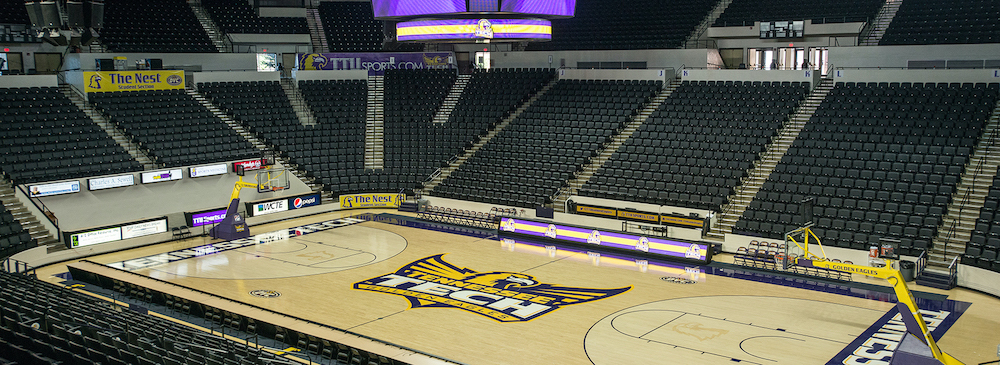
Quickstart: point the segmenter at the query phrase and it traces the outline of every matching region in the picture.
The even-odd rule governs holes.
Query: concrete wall
[[[995,69],[949,70],[914,70],[892,69],[845,69],[832,72],[835,82],[921,82],[926,83],[930,82],[939,83],[1000,83],[1000,70]]]
[[[973,266],[965,265],[960,264],[958,270],[958,285],[977,290],[996,296],[1000,296],[1000,273],[998,273]]]
[[[651,69],[673,68],[678,69],[682,66],[693,67],[708,67],[708,51],[704,49],[679,49],[677,50],[646,50],[624,51],[541,51],[519,52],[492,52],[491,57],[492,67],[497,68],[560,68],[561,60],[565,60],[565,66],[569,68],[576,68],[578,62],[647,62],[647,67]],[[552,56],[553,63],[549,64],[549,56]]]
[[[54,87],[58,86],[57,76],[53,75],[4,75],[0,77],[0,88],[10,88],[33,87]]]
[[[311,40],[309,34],[227,34],[234,48],[233,52],[240,53],[255,53],[259,52],[274,53],[308,53],[312,52]]]
[[[642,80],[665,81],[669,78],[673,77],[673,70],[653,69],[655,70],[613,70],[591,69],[560,69],[558,75],[559,79],[603,80]]]
[[[258,8],[258,13],[259,17],[295,17],[306,18],[306,8],[293,8],[263,7]]]
[[[175,238],[168,232],[124,240],[60,251],[49,254],[46,247],[37,247],[15,254],[10,258],[27,263],[33,267],[40,267],[54,263],[123,250],[171,241]],[[304,208],[257,217],[247,218],[247,222],[251,227],[282,220],[324,213],[339,210],[339,204],[335,203]],[[207,234],[210,225],[191,229],[192,235]],[[260,234],[265,232],[255,230],[251,228],[251,234]],[[173,226],[174,222],[169,222]]]
[[[86,189],[88,179],[79,179],[82,191],[78,193],[38,198],[59,218],[59,227],[64,231],[74,231],[89,228],[105,226],[151,218],[167,216],[170,227],[185,225],[182,212],[198,211],[227,206],[234,184],[240,178],[233,173],[223,175],[195,178],[190,178],[186,166],[182,180],[148,184],[140,184],[140,172],[132,173],[137,184],[129,187],[92,191]],[[312,191],[300,180],[289,174],[290,188],[278,193],[259,193],[254,189],[242,189],[241,200],[246,202],[271,198],[304,194]],[[253,182],[256,178],[251,172],[243,180]],[[30,205],[30,201],[23,204]]]
[[[96,71],[95,59],[104,59],[122,56],[127,58],[126,65],[135,65],[135,61],[143,59],[155,58],[162,59],[164,69],[183,69],[191,71],[230,71],[235,70],[244,71],[257,69],[257,63],[256,54],[252,53],[80,53],[67,55],[63,70]]]
[[[193,73],[192,77],[195,84],[209,82],[228,82],[251,81],[280,81],[280,72],[265,72],[243,71],[236,71],[232,72],[199,72]]]
[[[297,70],[293,76],[297,81],[310,80],[368,80],[368,70],[337,70],[323,71],[301,70]]]
[[[772,81],[809,82],[812,88],[819,84],[821,77],[820,73],[810,70],[713,70],[685,69],[680,71],[680,76],[683,81]]]
[[[992,44],[938,45],[891,46],[863,47],[835,47],[829,49],[829,62],[837,68],[878,67],[889,68],[900,68],[907,67],[908,62],[912,60],[978,60],[989,59],[993,60],[1000,59],[1000,43]]]

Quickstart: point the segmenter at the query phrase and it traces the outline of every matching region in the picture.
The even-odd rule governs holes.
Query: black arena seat
[[[781,240],[784,233],[798,226],[798,202],[807,197],[815,197],[813,216],[817,223],[813,229],[826,245],[865,250],[882,237],[899,238],[903,254],[915,254],[929,248],[969,160],[970,152],[977,144],[998,97],[999,84],[871,83],[838,83],[823,102],[766,181],[734,228],[734,232]]]

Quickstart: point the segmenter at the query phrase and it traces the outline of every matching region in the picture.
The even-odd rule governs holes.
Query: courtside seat
[[[917,255],[931,246],[973,149],[977,144],[998,97],[997,84],[871,83],[838,83],[817,110],[783,157],[741,217],[735,231],[771,238],[780,238],[784,231],[753,229],[765,223],[790,224],[785,219],[765,214],[776,213],[798,217],[798,203],[805,197],[815,197],[813,215],[828,237],[836,237],[841,245],[850,237],[850,247],[865,249],[855,233],[866,233],[869,243],[876,243],[879,236],[906,240],[907,244],[901,248],[904,253]],[[982,215],[978,225],[979,232],[989,232],[992,214]]]

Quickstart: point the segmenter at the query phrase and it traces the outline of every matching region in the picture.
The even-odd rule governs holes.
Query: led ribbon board
[[[539,19],[457,19],[453,20],[434,20],[401,22],[397,24],[397,41],[454,40],[484,39],[521,40],[551,40],[552,30],[550,21]]]
[[[500,227],[500,234],[515,234],[586,245],[595,245],[629,251],[637,251],[662,256],[667,259],[676,260],[693,261],[703,263],[710,262],[710,248],[708,244],[634,235],[621,232],[608,231],[514,218],[503,218]]]

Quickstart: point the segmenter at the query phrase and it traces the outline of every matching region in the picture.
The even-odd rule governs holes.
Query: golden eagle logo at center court
[[[501,322],[523,322],[530,321],[567,305],[579,304],[608,298],[628,291],[633,287],[606,289],[573,287],[539,282],[534,276],[521,273],[496,271],[480,272],[455,266],[442,259],[443,253],[412,262],[392,273],[355,283],[354,289],[399,295],[408,298],[411,308],[430,307],[444,307],[457,308],[488,317]]]

